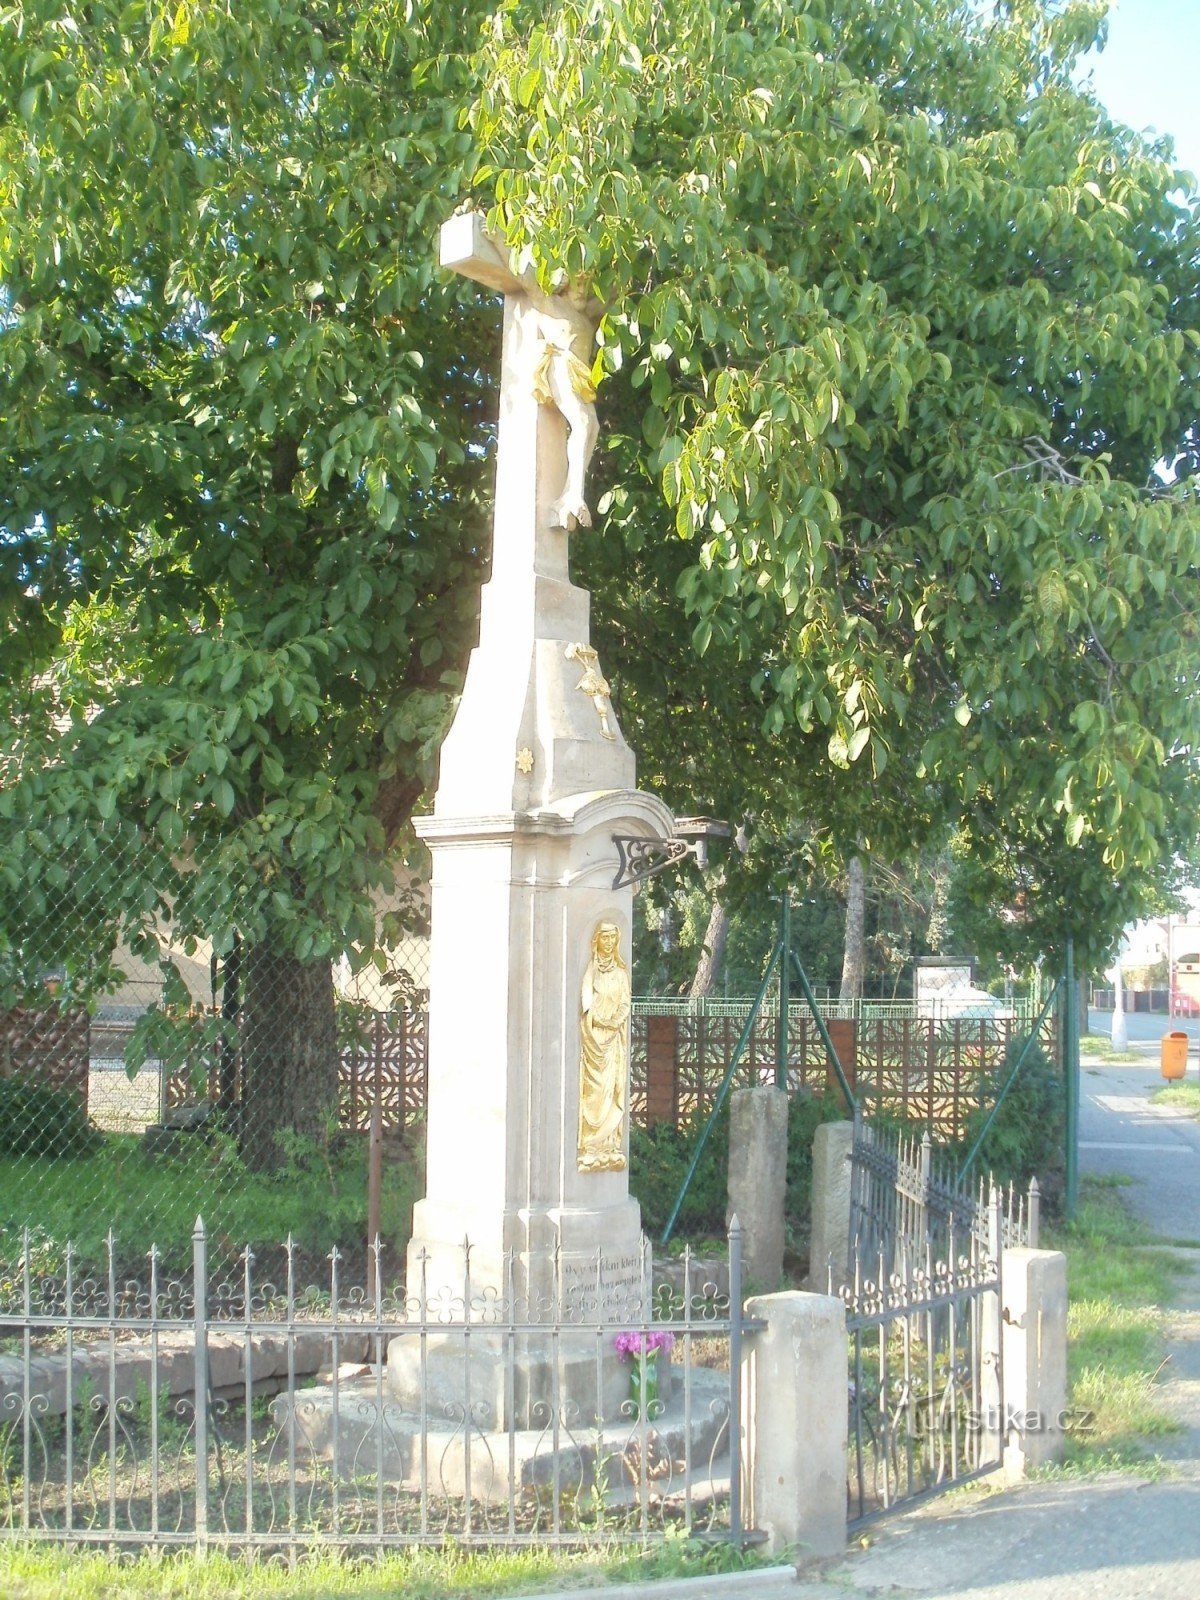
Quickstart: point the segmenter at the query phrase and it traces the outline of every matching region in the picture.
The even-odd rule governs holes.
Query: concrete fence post
[[[829,1273],[832,1268],[834,1289],[840,1288],[846,1280],[849,1264],[851,1193],[851,1157],[854,1127],[853,1122],[834,1122],[818,1125],[814,1136],[812,1166],[811,1229],[809,1284],[814,1291],[823,1295],[829,1289]]]
[[[1065,1256],[1060,1252],[1010,1247],[1003,1255],[1001,1284],[1005,1427],[1004,1468],[1009,1479],[1021,1478],[1028,1469],[1062,1458],[1067,1414],[1067,1287]]]
[[[785,1207],[788,1123],[788,1095],[773,1086],[738,1088],[731,1096],[730,1144],[728,1170],[728,1217],[736,1216],[743,1230],[744,1267],[746,1279],[757,1289],[776,1288],[782,1275],[785,1234]]]
[[[745,1433],[745,1524],[766,1534],[768,1552],[778,1556],[796,1548],[817,1556],[837,1553],[845,1547],[847,1509],[848,1352],[844,1306],[839,1298],[798,1292],[752,1297],[745,1306],[747,1317],[761,1319],[767,1324],[747,1339],[741,1361],[742,1411]]]

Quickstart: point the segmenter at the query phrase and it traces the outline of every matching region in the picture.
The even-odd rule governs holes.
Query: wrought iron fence
[[[565,1272],[559,1259],[505,1258],[498,1283],[481,1281],[465,1248],[460,1282],[435,1289],[424,1264],[409,1289],[388,1287],[378,1264],[367,1283],[346,1281],[340,1251],[332,1251],[323,1289],[307,1288],[290,1242],[267,1277],[254,1250],[243,1251],[237,1277],[219,1280],[209,1272],[209,1232],[198,1222],[189,1274],[170,1275],[153,1249],[143,1279],[127,1279],[112,1240],[101,1275],[80,1273],[69,1250],[60,1276],[42,1272],[35,1239],[27,1235],[0,1329],[0,1535],[120,1547],[161,1546],[292,1552],[330,1544],[349,1550],[456,1540],[495,1544],[645,1543],[678,1532],[741,1540],[740,1341],[757,1326],[742,1316],[740,1237],[731,1234],[728,1279],[713,1280],[686,1254],[668,1282],[654,1283],[648,1250],[617,1305],[609,1265],[597,1255],[594,1275]]]
[[[859,1116],[855,1120],[851,1159],[850,1238],[849,1260],[868,1272],[906,1279],[910,1273],[950,1259],[954,1240],[961,1244],[968,1238],[987,1240],[994,1218],[989,1183],[969,1190],[958,1183],[951,1160],[935,1152],[927,1129],[919,1139],[898,1130],[881,1130]],[[1039,1185],[1035,1177],[1025,1195],[1011,1190],[999,1196],[999,1225],[1006,1245],[1037,1247],[1040,1219]]]
[[[850,1528],[995,1470],[1002,1460],[1004,1406],[1001,1327],[1002,1212],[998,1196],[989,1210],[988,1235],[982,1239],[975,1226],[960,1235],[952,1215],[940,1255],[927,1234],[923,1251],[918,1241],[902,1272],[893,1272],[882,1254],[871,1267],[860,1257],[844,1293],[849,1343],[848,1491]]]
[[[995,1469],[1001,1461],[1004,1408],[1001,1326],[1001,1274],[1004,1248],[1038,1246],[1039,1200],[1036,1178],[1025,1196],[982,1187],[971,1192],[956,1183],[952,1167],[934,1153],[928,1132],[919,1141],[894,1131],[882,1131],[857,1118],[851,1154],[850,1249],[846,1283],[829,1285],[846,1300],[849,1341],[850,1520],[852,1526]]]

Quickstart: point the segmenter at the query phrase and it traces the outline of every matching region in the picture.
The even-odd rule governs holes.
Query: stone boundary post
[[[779,1556],[795,1549],[814,1555],[838,1554],[845,1546],[847,1509],[847,1435],[848,1353],[844,1306],[839,1298],[798,1292],[753,1297],[745,1303],[746,1316],[763,1320],[767,1326],[746,1338],[741,1365],[742,1405],[745,1433],[745,1524],[766,1533],[768,1553]]]
[[[1001,1287],[1005,1428],[1004,1469],[1010,1479],[1021,1478],[1029,1468],[1060,1459],[1064,1449],[1067,1406],[1067,1285],[1065,1256],[1061,1252],[1009,1247],[1003,1254]]]
[[[817,1128],[813,1140],[809,1285],[816,1293],[825,1294],[829,1285],[828,1268],[832,1264],[834,1289],[841,1287],[848,1271],[851,1194],[851,1155],[854,1123],[846,1121],[821,1124]]]
[[[746,1280],[760,1291],[778,1287],[782,1275],[785,1238],[785,1208],[788,1126],[788,1095],[772,1085],[737,1089],[732,1093],[728,1171],[728,1218],[737,1217],[743,1229],[744,1269]]]

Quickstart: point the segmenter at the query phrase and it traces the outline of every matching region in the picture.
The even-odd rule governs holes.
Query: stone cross
[[[587,363],[600,306],[575,285],[562,295],[546,295],[530,273],[519,277],[509,266],[506,251],[489,236],[479,213],[457,213],[440,230],[440,264],[505,295],[491,577],[482,594],[479,649],[468,676],[462,712],[443,749],[436,813],[448,815],[519,809],[582,790],[633,788],[634,767],[607,700],[608,685],[589,645],[589,595],[569,582],[568,531],[591,522],[584,498],[586,468],[597,436]],[[600,692],[568,674],[587,651]],[[583,748],[595,732],[611,748],[611,761]],[[547,713],[562,698],[563,715]]]
[[[634,755],[623,738],[589,630],[589,595],[568,578],[568,526],[586,522],[583,478],[594,433],[584,359],[595,322],[578,292],[568,317],[559,301],[513,273],[475,214],[462,213],[446,224],[439,240],[442,264],[505,295],[491,577],[481,590],[480,631],[452,727],[442,746],[433,815],[413,820],[432,857],[426,1193],[414,1210],[407,1283],[465,1294],[463,1240],[471,1240],[470,1294],[516,1295],[536,1310],[590,1295],[603,1319],[625,1327],[645,1313],[646,1276],[639,1208],[628,1188],[628,1033],[632,890],[618,883],[617,836],[660,839],[673,834],[673,818],[657,796],[637,792]],[[560,1351],[553,1337],[524,1351],[522,1367],[530,1398],[548,1394]],[[410,1341],[389,1353],[389,1389],[409,1405],[419,1386]],[[595,1395],[597,1353],[595,1333],[585,1338],[575,1378]],[[448,1395],[462,1392],[462,1353],[450,1342],[440,1357]],[[629,1378],[613,1357],[604,1406],[620,1406]],[[513,1411],[498,1391],[487,1401],[497,1415],[533,1415],[518,1396]],[[472,1397],[485,1377],[477,1355],[472,1364]],[[556,1380],[565,1396],[574,1381],[563,1371]],[[491,1375],[502,1389],[503,1363]]]
[[[555,410],[570,430],[565,445],[566,470],[563,488],[546,509],[550,526],[570,531],[592,523],[584,495],[586,474],[598,433],[591,372],[596,327],[603,307],[590,293],[586,280],[577,280],[555,295],[541,289],[532,270],[519,277],[508,268],[503,247],[487,234],[479,213],[464,211],[442,226],[440,241],[440,265],[503,293],[514,314],[505,318],[502,385],[518,385],[543,410]],[[556,454],[561,446],[556,436],[552,449]]]

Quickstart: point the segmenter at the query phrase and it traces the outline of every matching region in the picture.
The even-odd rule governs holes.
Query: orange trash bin
[[[1188,1033],[1180,1031],[1173,1031],[1163,1036],[1161,1043],[1161,1074],[1165,1079],[1174,1080],[1183,1078],[1186,1072],[1188,1051],[1190,1042]]]

